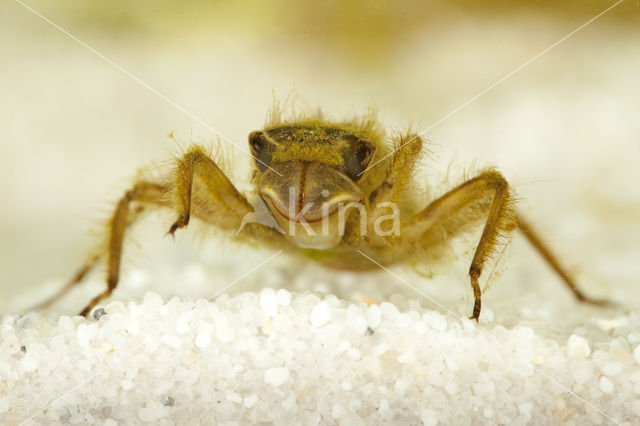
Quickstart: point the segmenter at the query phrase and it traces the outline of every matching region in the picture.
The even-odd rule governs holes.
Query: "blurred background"
[[[7,0],[0,3],[0,191],[4,200],[0,212],[0,288],[2,312],[24,308],[59,286],[76,268],[94,242],[88,230],[99,227],[140,167],[165,163],[189,141],[215,143],[217,138],[208,125],[244,148],[248,133],[261,127],[272,101],[295,92],[301,108],[339,118],[363,112],[370,106],[379,106],[381,120],[390,128],[427,128],[432,151],[423,169],[430,183],[445,182],[449,165],[496,165],[515,186],[522,208],[592,292],[638,307],[640,266],[640,170],[640,3],[626,0],[442,122],[438,121],[615,3],[611,1],[371,1],[327,2],[269,1],[166,1],[56,2]],[[206,250],[185,231],[174,242],[162,237],[172,220],[166,217],[152,222],[136,238],[140,246],[128,251],[127,262],[166,278],[168,268],[205,273],[193,265],[209,264],[214,274],[245,249],[247,262],[260,261],[270,255],[216,242]],[[521,239],[515,239],[503,276],[488,294],[494,311],[528,295],[571,303],[571,297]],[[227,141],[220,141],[228,169],[241,189],[248,185],[250,157]],[[454,267],[458,283],[451,300],[468,299],[467,256]],[[122,285],[131,289],[144,280],[126,274]],[[437,295],[437,284],[422,282],[423,291]],[[163,295],[184,295],[180,288],[167,286]],[[277,260],[280,270],[291,269],[283,258]],[[140,284],[137,295],[156,288]]]

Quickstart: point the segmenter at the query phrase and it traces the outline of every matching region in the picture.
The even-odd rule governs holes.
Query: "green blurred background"
[[[166,137],[172,130],[180,143],[217,140],[207,127],[162,98],[160,94],[244,147],[247,133],[260,127],[273,98],[297,93],[301,107],[339,118],[377,105],[383,121],[394,128],[429,126],[614,3],[605,1],[443,1],[435,2],[391,1],[306,2],[296,1],[169,1],[53,2],[33,0],[24,3],[125,70],[126,74],[14,0],[0,3],[0,190],[4,198],[0,216],[0,288],[5,302],[26,289],[69,276],[93,241],[86,231],[107,217],[113,204],[141,166],[168,160],[177,151],[175,142]],[[437,183],[454,159],[466,164],[496,164],[516,186],[524,207],[574,263],[589,266],[597,282],[622,298],[640,273],[638,241],[640,209],[637,160],[640,156],[640,4],[627,0],[428,132],[433,152],[424,170]],[[227,142],[222,142],[233,175],[241,187],[248,182],[249,158]],[[201,255],[187,243],[177,248],[168,239],[146,238],[156,250],[172,252],[178,264]],[[166,220],[151,230],[161,235]],[[142,265],[156,265],[151,254]]]

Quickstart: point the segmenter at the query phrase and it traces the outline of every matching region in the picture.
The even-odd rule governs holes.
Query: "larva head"
[[[260,195],[281,227],[298,246],[325,250],[337,245],[341,238],[336,214],[342,206],[362,201],[363,194],[358,182],[375,154],[376,144],[362,139],[346,130],[319,124],[298,124],[281,125],[249,134],[249,144],[256,163],[256,182]]]

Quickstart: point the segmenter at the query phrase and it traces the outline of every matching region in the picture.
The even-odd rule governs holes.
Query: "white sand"
[[[492,424],[568,424],[633,423],[640,417],[640,317],[635,313],[585,325],[561,342],[540,321],[508,327],[489,321],[493,315],[487,308],[480,326],[453,313],[444,314],[421,307],[418,300],[403,300],[401,309],[388,301],[377,305],[344,302],[331,294],[321,298],[311,293],[295,293],[267,288],[260,291],[220,297],[214,302],[173,298],[164,302],[158,294],[148,293],[140,304],[115,301],[106,305],[99,319],[63,316],[13,315],[3,317],[0,332],[0,416],[5,424],[122,424],[273,423],[408,424]],[[596,341],[603,331],[610,337],[607,341]]]

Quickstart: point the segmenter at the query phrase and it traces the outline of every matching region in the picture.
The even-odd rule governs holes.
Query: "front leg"
[[[434,201],[411,219],[410,224],[403,231],[405,237],[419,242],[420,238],[426,233],[439,226],[443,227],[447,234],[451,235],[459,232],[465,224],[455,220],[465,209],[473,204],[478,203],[484,212],[488,210],[488,215],[469,270],[469,276],[475,299],[473,312],[470,318],[478,321],[481,310],[481,292],[479,281],[484,265],[493,252],[499,235],[512,231],[516,227],[515,214],[511,206],[511,197],[509,191],[509,185],[502,175],[496,171],[489,170],[465,182]],[[476,218],[467,218],[471,220]]]
[[[389,206],[394,206],[397,211],[411,210],[405,205],[413,201],[407,199],[406,194],[423,149],[423,140],[417,135],[409,133],[404,135],[398,135],[394,141],[395,150],[386,164],[381,164],[378,169],[373,172],[382,174],[381,179],[365,200],[370,208],[367,215],[367,227],[369,231],[367,235],[367,246],[382,249],[393,247],[393,240],[397,234],[382,236],[376,229],[376,225],[382,216],[389,215]],[[354,239],[359,242],[362,236],[358,235]]]
[[[237,230],[241,225],[243,217],[254,210],[243,195],[238,191],[211,158],[198,146],[194,146],[179,160],[175,175],[174,191],[175,209],[178,213],[178,218],[169,229],[168,233],[173,235],[177,229],[187,226],[192,214],[192,205],[197,216],[205,221],[213,223],[220,227],[230,230]]]
[[[394,151],[384,172],[384,178],[377,188],[373,189],[369,196],[369,202],[371,206],[385,202],[399,203],[409,184],[422,152],[423,142],[419,136],[411,133],[398,136],[394,141]]]

